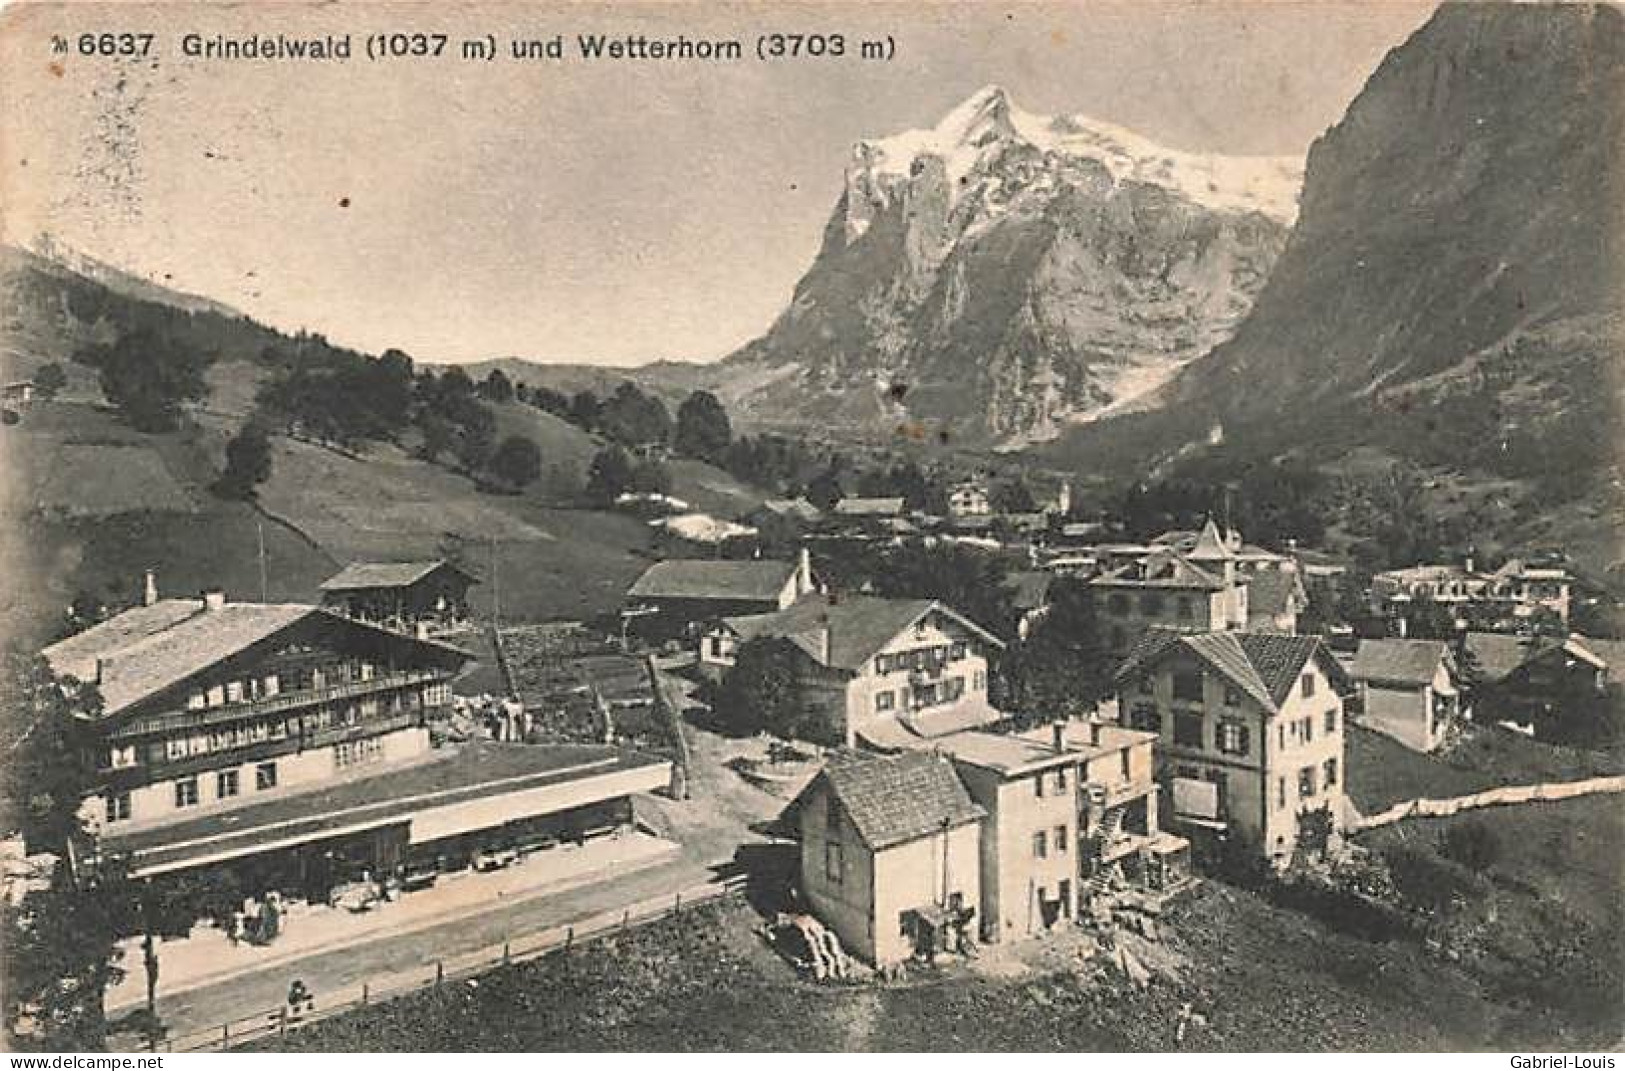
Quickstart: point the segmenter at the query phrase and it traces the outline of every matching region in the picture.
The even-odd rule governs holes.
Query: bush
[[[1483,878],[1460,863],[1439,856],[1427,847],[1400,842],[1386,849],[1384,855],[1398,895],[1407,906],[1425,915],[1441,915],[1482,893],[1485,888]]]

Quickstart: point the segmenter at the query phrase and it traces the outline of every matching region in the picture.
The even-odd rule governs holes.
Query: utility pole
[[[257,524],[258,552],[258,565],[259,569],[261,602],[268,602],[268,580],[266,554],[263,526],[263,520],[259,520]]]

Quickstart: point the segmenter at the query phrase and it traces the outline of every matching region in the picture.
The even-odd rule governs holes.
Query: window
[[[1152,695],[1154,692],[1154,682],[1151,676],[1147,675],[1140,678],[1137,682],[1137,690],[1140,694],[1147,695]]]
[[[213,707],[224,705],[225,701],[225,688],[221,685],[216,685],[207,689],[206,696],[206,706]]]
[[[1301,768],[1299,774],[1299,798],[1312,798],[1316,792],[1316,769],[1312,766]]]
[[[1243,755],[1249,751],[1249,727],[1239,721],[1221,720],[1218,725],[1217,738],[1218,749],[1224,754]]]
[[[1035,858],[1040,859],[1047,858],[1048,854],[1047,846],[1048,840],[1046,832],[1039,831],[1033,834],[1033,854]]]
[[[981,670],[976,670],[973,675],[972,689],[979,692],[985,690],[986,684],[986,676],[985,672]]]
[[[1130,781],[1132,776],[1131,767],[1131,757],[1129,748],[1125,747],[1119,753],[1121,780],[1126,781]]]
[[[1174,720],[1173,742],[1177,745],[1200,748],[1204,745],[1203,718],[1199,714],[1175,713]]]
[[[1300,719],[1299,726],[1299,732],[1301,741],[1307,743],[1313,741],[1313,720],[1311,716]]]
[[[1189,620],[1193,618],[1194,614],[1194,608],[1192,600],[1189,596],[1179,596],[1177,600],[1177,615],[1182,620]]]
[[[136,749],[134,745],[115,745],[109,749],[109,767],[115,769],[131,767],[137,764]]]
[[[1286,778],[1278,778],[1277,793],[1277,805],[1278,809],[1283,809],[1287,806],[1286,791]]]
[[[952,643],[950,658],[954,661],[962,660],[967,657],[968,650],[966,641]]]
[[[110,823],[128,820],[131,816],[131,797],[129,791],[122,791],[108,794],[105,798],[105,814],[106,822]]]
[[[1160,711],[1153,703],[1137,703],[1130,711],[1130,727],[1139,730],[1160,733],[1162,722]]]
[[[1066,854],[1068,849],[1068,831],[1065,825],[1055,826],[1053,834],[1055,846],[1057,854]]]
[[[943,701],[953,701],[962,697],[965,692],[965,677],[957,676],[946,680],[944,687]]]
[[[875,661],[877,674],[884,675],[890,672],[893,667],[893,660],[891,656],[886,654],[881,654],[876,657]]]
[[[1326,760],[1323,765],[1323,781],[1326,788],[1330,789],[1337,785],[1338,765],[1338,760],[1334,757]]]
[[[838,831],[841,823],[841,812],[840,805],[834,793],[826,794],[826,804],[825,825],[826,831]]]
[[[240,790],[239,771],[235,770],[226,770],[217,772],[216,779],[216,798],[221,799],[227,799],[237,796]]]
[[[199,801],[198,786],[197,778],[195,776],[174,781],[174,789],[175,807],[183,808],[197,805]]]
[[[1054,782],[1055,793],[1058,795],[1063,794],[1067,789],[1067,776],[1065,768],[1055,770]]]
[[[244,686],[242,681],[230,681],[226,686],[226,703],[241,703],[244,697]]]
[[[886,711],[894,709],[896,700],[895,693],[890,690],[887,690],[876,693],[875,698],[875,709],[878,711]]]
[[[1044,789],[1043,777],[1041,773],[1034,777],[1033,781],[1035,792],[1035,798],[1043,798],[1045,794]]]
[[[382,741],[375,737],[341,743],[335,749],[335,768],[340,769],[382,760],[383,756]]]
[[[1176,671],[1173,675],[1173,695],[1176,699],[1201,702],[1203,696],[1202,685],[1203,677],[1200,671]]]
[[[275,762],[258,763],[255,770],[256,790],[262,791],[274,788],[277,784],[277,766]]]
[[[1241,691],[1227,684],[1224,688],[1223,697],[1223,703],[1227,706],[1240,706],[1243,700]]]
[[[1324,716],[1324,726],[1325,732],[1329,735],[1335,733],[1338,727],[1338,711],[1336,707],[1326,710]]]
[[[263,680],[261,690],[263,696],[267,697],[273,697],[279,694],[280,689],[278,676],[275,674],[269,674]]]
[[[1278,724],[1278,750],[1284,750],[1286,746],[1286,731],[1285,722]]]
[[[826,864],[826,878],[833,884],[841,884],[843,880],[843,866],[842,845],[838,842],[826,842],[825,848]]]
[[[206,699],[204,693],[200,692],[195,692],[188,696],[186,704],[187,709],[192,710],[203,709],[206,705]]]
[[[1301,680],[1301,685],[1302,695],[1306,698],[1312,697],[1315,693],[1315,679],[1313,673],[1303,673]]]

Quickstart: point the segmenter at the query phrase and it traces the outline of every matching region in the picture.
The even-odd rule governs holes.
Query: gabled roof
[[[327,591],[402,588],[415,584],[438,570],[445,569],[455,572],[472,582],[477,582],[477,578],[460,567],[443,560],[410,562],[353,562],[320,585],[320,590]]]
[[[905,499],[901,497],[850,497],[841,499],[835,504],[834,513],[845,516],[888,516],[900,514],[904,511]]]
[[[723,519],[704,513],[686,513],[650,521],[650,525],[692,542],[708,544],[719,544],[729,539],[757,535],[758,529]]]
[[[1248,578],[1248,612],[1274,616],[1300,608],[1306,603],[1306,593],[1299,575],[1295,570],[1279,569],[1263,569]]]
[[[1220,561],[1233,558],[1234,554],[1214,522],[1209,518],[1187,555],[1193,561]]]
[[[723,624],[743,640],[779,636],[795,643],[821,664],[854,672],[898,635],[932,612],[943,614],[991,645],[1004,646],[994,635],[956,611],[933,600],[895,599],[864,595],[833,597],[811,594],[785,609],[773,613],[726,618]]]
[[[986,813],[972,801],[948,759],[922,751],[905,751],[892,755],[878,756],[855,752],[837,752],[799,798],[798,802],[823,784],[832,793],[866,845],[876,851],[976,822]]]
[[[1311,659],[1317,659],[1335,685],[1346,681],[1346,675],[1319,637],[1228,631],[1188,635],[1152,628],[1141,639],[1114,677],[1121,683],[1149,669],[1176,650],[1185,650],[1202,660],[1272,713],[1277,712]]]
[[[317,607],[299,604],[224,603],[211,610],[203,600],[170,600],[132,609],[48,648],[42,653],[55,673],[92,683],[98,679],[105,715],[111,715],[176,684],[308,618],[318,617],[340,623],[344,628],[384,634],[396,642],[437,650],[466,661],[469,655],[453,647],[392,632],[344,618]]]
[[[627,593],[633,598],[669,598],[775,602],[799,566],[793,561],[765,560],[691,560],[673,559],[654,564],[635,581]]]
[[[1448,647],[1443,641],[1426,639],[1363,639],[1360,643],[1349,669],[1350,677],[1361,681],[1419,687],[1426,686],[1434,680],[1441,663],[1448,664]]]
[[[1494,683],[1502,680],[1522,666],[1530,654],[1531,640],[1505,633],[1477,632],[1467,632],[1463,641],[1467,652],[1476,664],[1478,678],[1485,683]]]

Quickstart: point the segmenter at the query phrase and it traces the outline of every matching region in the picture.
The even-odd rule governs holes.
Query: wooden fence
[[[1411,817],[1448,817],[1462,811],[1485,807],[1541,801],[1555,801],[1595,794],[1625,792],[1625,776],[1608,776],[1579,781],[1499,787],[1471,795],[1442,799],[1420,798],[1402,802],[1376,814],[1361,817],[1349,824],[1350,833],[1387,825]]]
[[[318,993],[310,1006],[298,1010],[285,1005],[242,1016],[214,1026],[166,1038],[157,1044],[155,1051],[180,1052],[222,1051],[273,1035],[281,1035],[342,1014],[419,991],[472,978],[502,966],[536,959],[551,954],[565,954],[576,948],[644,924],[681,914],[683,910],[742,892],[745,876],[737,875],[720,882],[707,883],[649,899],[515,939],[331,991]]]

